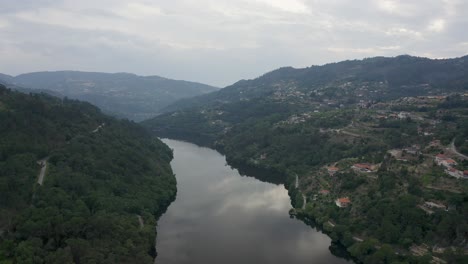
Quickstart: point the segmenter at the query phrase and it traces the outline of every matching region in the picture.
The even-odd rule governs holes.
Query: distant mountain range
[[[3,74],[0,74],[0,83],[4,83],[11,88],[26,91],[30,91],[27,89],[38,89],[50,91],[54,95],[60,95],[75,99],[87,101],[101,108],[103,111],[113,115],[138,121],[152,117],[158,114],[160,109],[165,107],[180,99],[191,97],[211,92],[216,91],[216,87],[211,86],[199,83],[169,79],[156,76],[139,76],[134,74],[124,73],[115,73],[115,74],[91,72],[65,71],[59,71],[55,72],[41,72],[22,74],[15,77]]]
[[[393,99],[403,96],[423,95],[454,91],[468,90],[468,55],[460,58],[437,60],[403,55],[395,57],[377,57],[360,60],[352,60],[299,69],[288,67],[278,69],[252,80],[242,80],[232,85],[213,93],[198,96],[181,100],[165,108],[163,112],[168,112],[198,106],[216,105],[251,100],[255,98],[267,98],[277,101],[289,101],[298,104],[308,104],[312,101],[329,100],[333,103],[350,104],[365,100],[380,100]]]

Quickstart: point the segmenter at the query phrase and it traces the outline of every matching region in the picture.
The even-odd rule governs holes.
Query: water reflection
[[[244,163],[240,163],[233,160],[228,160],[228,164],[229,164],[236,168],[239,175],[247,177],[253,177],[261,181],[274,184],[281,185],[285,182],[286,178],[286,176],[285,175],[278,172],[275,172],[273,169],[267,170],[261,168],[250,166]]]
[[[158,253],[157,263],[348,263],[343,259],[337,258],[330,253],[329,248],[331,241],[327,236],[294,219],[290,219],[288,213],[290,203],[287,191],[283,186],[262,182],[250,177],[240,177],[239,173],[226,165],[225,158],[215,151],[183,142],[171,140],[164,140],[174,151],[175,159],[171,162],[178,181],[178,197],[159,222],[157,243]]]

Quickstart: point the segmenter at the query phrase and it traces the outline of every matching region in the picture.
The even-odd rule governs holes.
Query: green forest
[[[355,261],[366,263],[425,263],[442,260],[448,263],[465,263],[468,259],[465,251],[468,232],[468,180],[455,178],[447,174],[447,170],[435,163],[434,159],[437,154],[448,154],[459,162],[455,169],[462,172],[468,169],[468,162],[447,150],[452,142],[462,152],[466,154],[468,118],[468,98],[459,94],[434,98],[427,96],[406,97],[371,103],[374,107],[358,107],[354,105],[316,110],[313,103],[308,106],[298,103],[295,97],[279,101],[272,98],[253,98],[226,103],[218,103],[168,113],[142,123],[157,135],[185,140],[214,148],[226,155],[227,160],[232,166],[256,168],[269,171],[272,179],[262,174],[261,180],[276,182],[279,173],[289,191],[295,215],[305,221],[312,221],[326,232],[335,241],[344,246]],[[375,170],[367,173],[357,172],[351,168],[355,163],[375,164]],[[334,200],[345,196],[353,202],[347,208],[339,208]],[[327,171],[328,166],[338,166],[339,172],[331,177]],[[300,184],[298,190],[293,186],[297,174]],[[432,204],[442,205],[444,209],[431,208]],[[307,199],[303,210],[303,194]]]
[[[11,91],[2,86],[0,90],[0,183],[0,263],[151,263],[155,255],[155,228],[157,220],[176,196],[176,181],[169,164],[172,159],[172,151],[160,141],[138,125],[129,121],[120,121],[102,114],[99,109],[87,103],[66,99],[60,99],[43,94],[25,94]],[[46,160],[45,174],[42,185],[37,182],[42,167],[41,160]]]

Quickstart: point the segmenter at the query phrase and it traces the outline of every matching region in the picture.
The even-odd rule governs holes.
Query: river
[[[174,159],[171,164],[177,179],[178,191],[176,201],[172,203],[158,223],[157,247],[158,255],[156,262],[161,264],[180,263],[226,263],[317,263],[338,264],[351,262],[335,256],[330,252],[331,239],[324,234],[298,220],[290,218],[288,212],[291,207],[287,191],[283,185],[277,185],[260,181],[254,178],[239,175],[238,171],[226,165],[225,157],[214,150],[179,141],[164,139],[165,143],[174,150]]]

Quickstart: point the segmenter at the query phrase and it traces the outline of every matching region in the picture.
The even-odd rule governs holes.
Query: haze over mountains
[[[167,79],[159,76],[139,76],[134,74],[124,73],[105,73],[70,71],[58,71],[56,72],[41,72],[21,74],[15,77],[3,74],[0,74],[0,82],[8,84],[14,88],[20,87],[24,88],[49,90],[55,93],[71,98],[87,101],[99,107],[105,112],[120,117],[126,118],[137,121],[140,121],[157,115],[160,109],[180,99],[194,96],[210,92],[217,90],[217,88],[204,84],[192,82]]]

